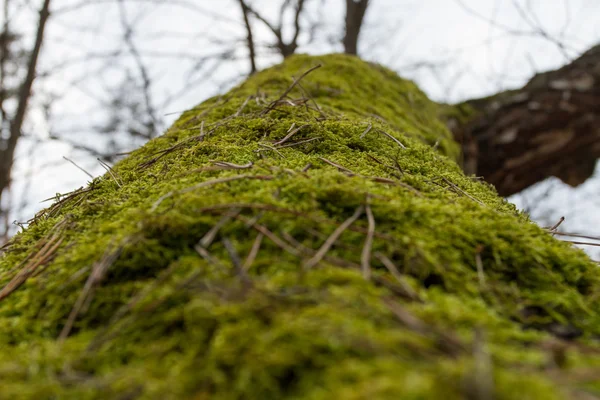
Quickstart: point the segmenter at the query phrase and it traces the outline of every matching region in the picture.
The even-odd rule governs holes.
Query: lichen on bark
[[[597,374],[600,326],[598,311],[600,281],[597,266],[581,251],[555,239],[495,193],[493,187],[463,173],[457,165],[458,152],[449,132],[437,116],[441,110],[414,85],[382,67],[346,55],[311,56],[298,55],[252,77],[239,86],[184,113],[167,132],[119,162],[110,173],[96,179],[87,187],[60,198],[11,242],[0,260],[0,398],[290,399],[485,398],[509,399],[573,398],[600,390]]]

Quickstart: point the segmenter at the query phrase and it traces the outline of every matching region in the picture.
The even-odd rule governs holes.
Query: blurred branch
[[[292,38],[289,42],[285,42],[283,35],[283,29],[285,13],[291,2],[290,0],[285,0],[282,4],[279,15],[279,20],[275,26],[260,13],[255,9],[249,6],[244,0],[240,0],[240,2],[244,3],[249,14],[251,14],[265,25],[274,35],[276,39],[276,42],[274,46],[284,58],[286,58],[295,53],[298,46],[298,41],[301,30],[300,21],[300,17],[303,11],[305,4],[305,0],[297,0],[296,7],[294,11],[294,29]]]
[[[151,81],[147,69],[133,40],[133,32],[132,27],[127,20],[125,11],[124,0],[119,0],[119,7],[121,19],[121,24],[124,31],[123,37],[128,48],[136,63],[143,82],[142,89],[146,110],[146,111],[152,123],[148,127],[148,138],[153,138],[156,134],[158,123],[156,117],[154,108],[152,104],[150,89],[151,87]]]
[[[44,0],[43,4],[39,12],[39,18],[34,45],[29,57],[26,75],[19,91],[17,110],[10,124],[9,136],[4,147],[0,148],[0,202],[2,198],[2,193],[10,186],[10,178],[17,144],[21,136],[21,132],[31,94],[32,85],[35,79],[38,60],[44,36],[44,32],[49,15],[50,0]]]
[[[252,28],[250,24],[249,17],[249,9],[244,0],[239,0],[245,25],[247,33],[247,45],[249,53],[249,59],[251,67],[250,74],[254,74],[257,70],[256,65],[256,52],[253,35]]]

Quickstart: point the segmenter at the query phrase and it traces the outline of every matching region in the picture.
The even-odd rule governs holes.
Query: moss
[[[62,198],[15,238],[0,260],[0,281],[7,296],[0,301],[0,398],[293,399],[358,398],[475,398],[478,390],[501,399],[577,398],[582,391],[597,392],[599,383],[592,372],[600,365],[599,273],[596,266],[582,252],[554,239],[498,196],[492,187],[463,175],[455,160],[458,148],[437,116],[442,110],[412,84],[384,68],[344,55],[313,57],[299,55],[254,76],[225,95],[207,101],[184,114],[162,137],[155,139],[116,165],[112,174],[97,178],[89,187]],[[320,63],[322,67],[311,72],[282,101],[273,104],[301,73]],[[31,274],[14,292],[5,288],[25,271]],[[368,259],[371,277],[364,279],[361,264]],[[491,387],[480,387],[486,378],[495,382]],[[302,127],[281,144],[294,127]],[[483,344],[474,332],[485,332]]]

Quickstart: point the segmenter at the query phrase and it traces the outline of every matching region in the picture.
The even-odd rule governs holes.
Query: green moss
[[[456,163],[457,146],[437,116],[442,110],[413,85],[384,68],[344,55],[313,57],[299,55],[254,76],[224,96],[213,98],[182,115],[172,128],[116,165],[113,174],[97,178],[87,191],[77,192],[39,215],[35,223],[17,237],[0,260],[0,284],[7,285],[20,270],[36,267],[29,279],[0,302],[0,398],[295,399],[355,398],[462,399],[477,391],[482,346],[490,352],[489,375],[496,399],[577,398],[578,393],[598,391],[598,380],[581,378],[600,364],[598,353],[600,282],[597,266],[578,250],[551,237],[497,195],[492,187],[463,175]],[[315,265],[315,253],[356,210],[364,210]],[[265,112],[299,75],[321,62],[322,67],[311,72],[273,110]],[[363,279],[360,262],[369,259],[371,279]],[[202,250],[197,244],[212,231],[215,238]],[[255,247],[259,249],[249,268],[241,266]],[[383,263],[394,263],[401,280],[397,281]],[[579,336],[576,342],[562,343],[555,336]],[[223,162],[250,167],[243,169],[225,169]],[[477,330],[485,332],[484,344],[474,338]],[[302,128],[278,145],[294,126]],[[370,229],[366,214],[373,213],[374,229]],[[371,251],[363,249],[373,231]]]

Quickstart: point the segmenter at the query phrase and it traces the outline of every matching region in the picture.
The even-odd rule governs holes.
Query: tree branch
[[[247,33],[247,46],[249,53],[249,59],[251,68],[250,73],[252,75],[257,71],[256,62],[256,55],[252,29],[250,24],[249,17],[249,10],[244,0],[239,0],[239,4],[240,4],[245,25]]]
[[[43,40],[45,27],[50,14],[49,12],[50,0],[44,0],[43,4],[39,12],[39,19],[34,46],[31,52],[27,67],[27,72],[19,92],[18,103],[16,112],[10,126],[10,134],[5,148],[0,150],[0,201],[2,196],[2,192],[10,185],[10,178],[16,147],[19,140],[27,109],[33,83],[35,79],[38,60]]]
[[[469,101],[457,108],[463,113],[458,119],[450,119],[450,126],[458,142],[462,144],[464,160],[463,167],[467,173],[480,175],[493,184],[501,195],[506,196],[516,193],[552,175],[573,187],[582,183],[593,174],[596,161],[600,156],[600,44],[589,50],[573,62],[557,70],[535,75],[523,88],[501,93],[487,98]]]

